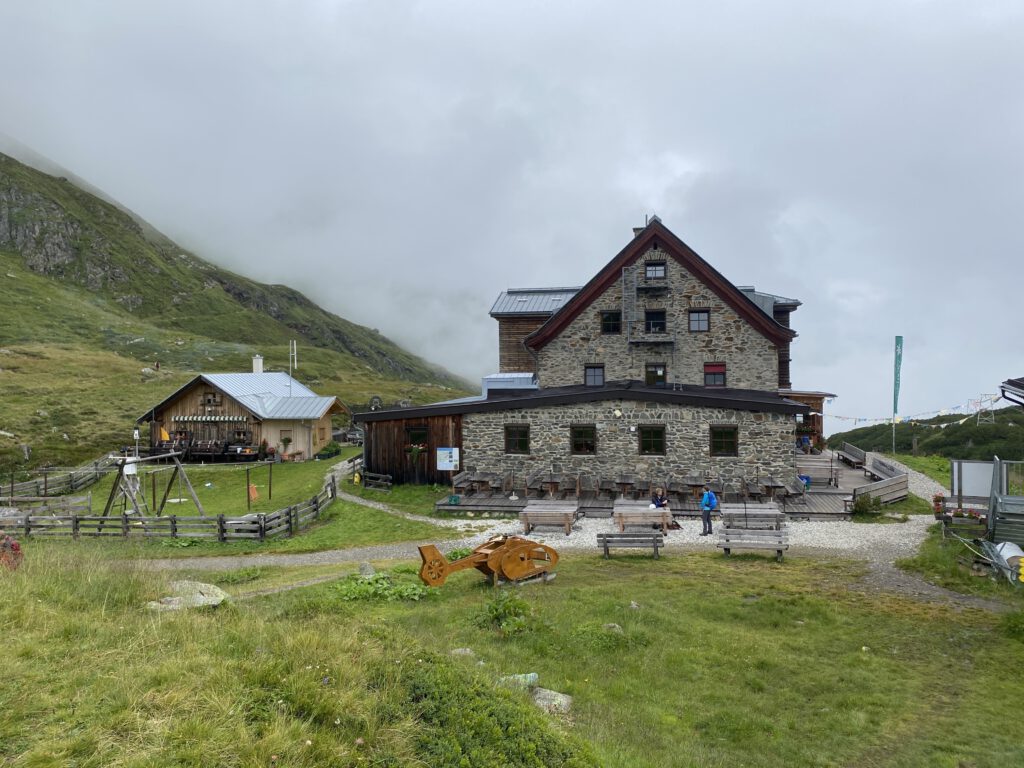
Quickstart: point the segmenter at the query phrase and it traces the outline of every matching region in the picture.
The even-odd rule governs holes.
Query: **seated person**
[[[660,487],[656,487],[652,495],[650,507],[652,509],[668,509],[668,498],[665,494],[664,489]]]

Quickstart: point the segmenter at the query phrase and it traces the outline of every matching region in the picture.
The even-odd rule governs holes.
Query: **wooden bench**
[[[799,478],[794,476],[790,481],[784,483],[783,496],[783,504],[807,504],[806,491],[806,486]]]
[[[468,493],[471,489],[471,479],[475,472],[474,470],[465,470],[455,475],[452,479],[452,483],[455,494],[464,495]]]
[[[776,551],[776,558],[780,563],[783,559],[783,553],[788,547],[788,535],[785,528],[778,529],[774,528],[751,529],[722,527],[719,532],[717,546],[723,550],[726,556],[730,555],[732,549],[763,549]]]
[[[719,529],[717,545],[728,556],[733,548],[776,550],[777,561],[782,561],[783,551],[788,548],[788,533],[785,514],[779,511],[775,503],[770,502],[758,505],[748,505],[745,509],[735,505],[723,505],[721,512],[722,524]]]
[[[908,474],[900,474],[893,477],[880,480],[853,489],[852,496],[843,497],[844,509],[849,510],[853,507],[857,499],[863,496],[879,499],[882,504],[890,504],[906,498],[909,491]]]
[[[609,548],[636,548],[643,549],[652,548],[654,560],[659,558],[659,549],[664,548],[664,535],[660,533],[603,533],[597,534],[597,544],[599,548],[603,548],[604,558],[609,558]]]
[[[661,527],[663,532],[667,532],[669,526],[672,521],[672,514],[670,508],[662,508],[650,509],[650,501],[644,500],[617,499],[614,503],[612,514],[615,522],[618,526],[620,532],[624,532],[626,526],[644,526],[649,527],[656,526]]]
[[[524,534],[528,534],[535,528],[539,526],[551,526],[563,528],[566,535],[570,535],[572,526],[579,514],[574,503],[545,502],[533,500],[529,500],[527,506],[520,513],[520,520],[523,525]]]
[[[869,465],[865,465],[863,470],[866,477],[870,477],[874,480],[883,480],[895,477],[904,473],[889,462],[877,458],[873,458]]]
[[[838,459],[853,468],[861,468],[865,465],[867,457],[865,451],[847,442],[843,442],[840,448],[836,453]]]
[[[836,486],[838,483],[838,474],[837,469],[828,464],[818,464],[804,465],[798,464],[797,469],[799,475],[803,475],[811,479],[811,488],[818,486]]]

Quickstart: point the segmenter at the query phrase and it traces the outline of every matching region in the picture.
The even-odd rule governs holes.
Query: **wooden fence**
[[[28,536],[70,536],[75,539],[82,537],[158,538],[203,539],[223,542],[244,539],[261,541],[280,536],[292,536],[317,520],[338,494],[333,478],[320,492],[305,502],[269,513],[255,513],[238,516],[219,515],[215,517],[179,516],[175,515],[146,517],[130,514],[115,516],[81,515],[45,515],[27,514],[11,517],[0,517],[0,533]]]
[[[118,456],[109,455],[77,468],[42,470],[42,476],[28,481],[0,483],[0,495],[14,497],[32,496],[36,497],[57,496],[72,493],[95,483],[108,472],[116,470]]]

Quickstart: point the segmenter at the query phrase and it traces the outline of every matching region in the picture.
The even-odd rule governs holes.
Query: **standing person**
[[[701,536],[711,535],[712,531],[711,516],[712,511],[717,508],[717,499],[714,493],[707,484],[704,484],[704,491],[701,502],[702,530]]]
[[[660,487],[656,487],[652,495],[650,507],[652,509],[660,509],[658,508],[668,509],[668,499],[665,494],[664,489]]]

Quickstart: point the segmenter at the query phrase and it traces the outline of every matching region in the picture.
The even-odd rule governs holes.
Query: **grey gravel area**
[[[941,484],[924,474],[911,469],[905,465],[887,456],[879,454],[868,452],[867,457],[868,464],[875,456],[908,473],[908,485],[910,493],[931,502],[932,498],[937,494],[950,495],[950,491]]]

